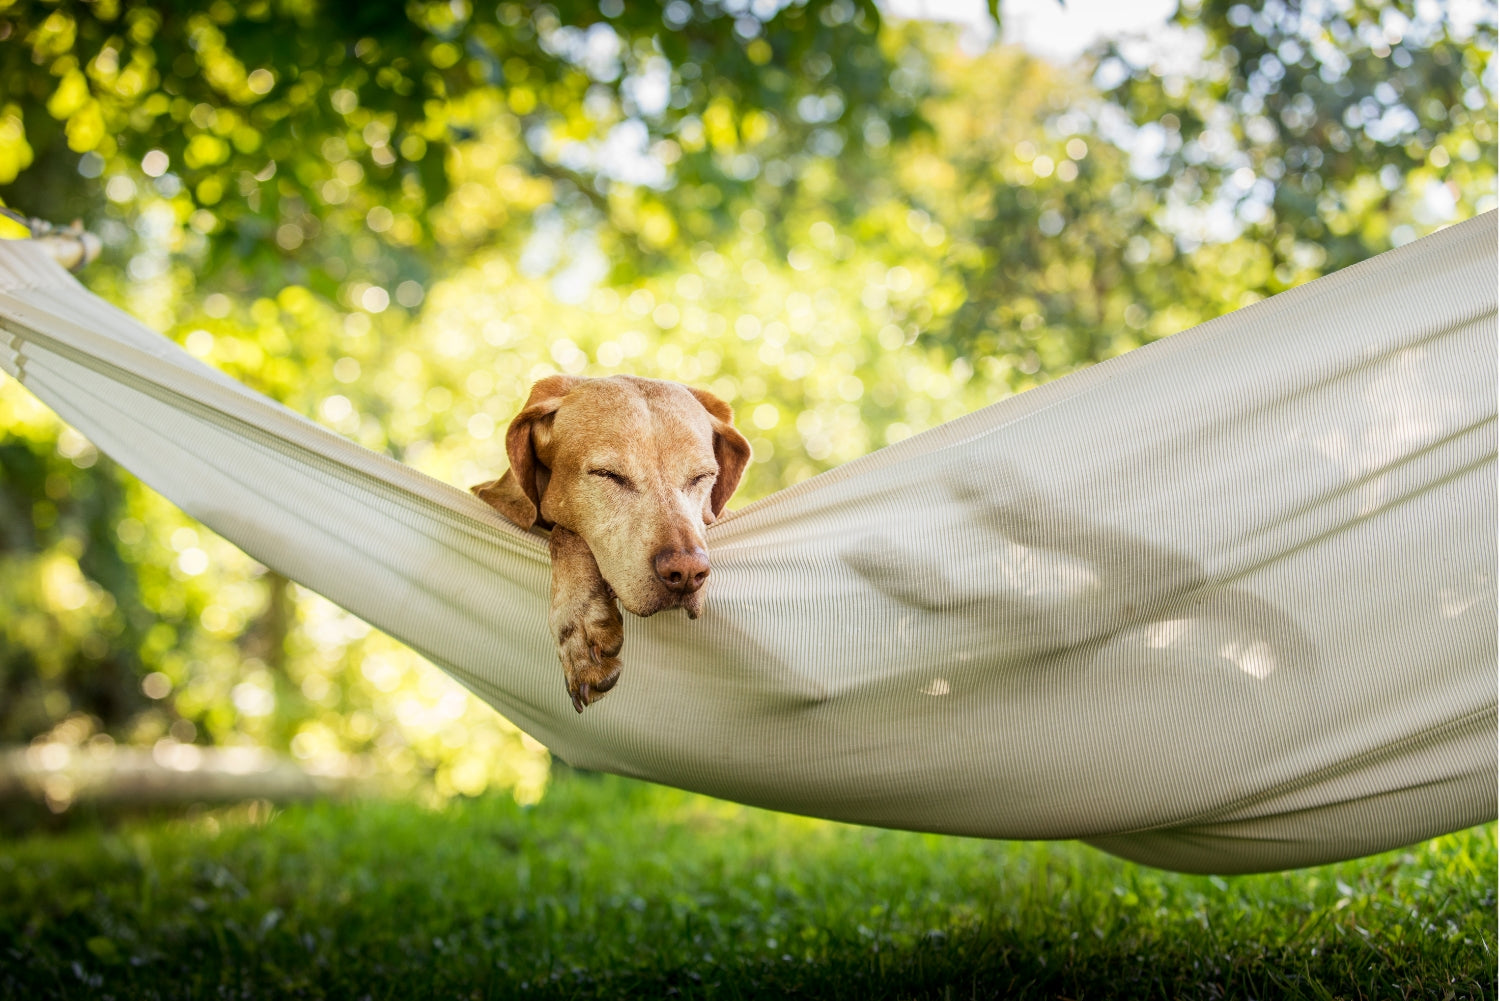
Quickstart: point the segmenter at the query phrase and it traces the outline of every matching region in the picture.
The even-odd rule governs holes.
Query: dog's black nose
[[[653,564],[657,576],[669,589],[685,595],[697,591],[703,584],[710,571],[710,567],[706,552],[697,548],[689,550],[664,550],[654,557]]]

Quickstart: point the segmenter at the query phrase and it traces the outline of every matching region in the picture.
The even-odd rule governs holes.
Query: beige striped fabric
[[[1491,214],[970,415],[750,505],[708,531],[715,567],[704,618],[626,616],[626,674],[614,693],[579,717],[572,711],[546,628],[546,543],[508,524],[466,492],[363,449],[213,371],[96,297],[25,242],[0,244],[0,365],[114,459],[249,554],[409,643],[569,762],[772,808],[867,824],[1001,838],[1080,838],[1129,858],[1177,870],[1231,872],[1292,867],[1374,853],[1496,817],[1496,216]]]

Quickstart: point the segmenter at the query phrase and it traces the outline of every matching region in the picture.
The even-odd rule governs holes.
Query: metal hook
[[[98,236],[85,230],[80,219],[65,227],[59,227],[39,218],[25,216],[5,206],[0,206],[0,213],[26,228],[32,240],[41,245],[57,262],[70,271],[77,272],[97,258],[102,250],[102,244]]]

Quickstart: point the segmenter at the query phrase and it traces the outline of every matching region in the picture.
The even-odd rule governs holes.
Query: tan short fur
[[[550,618],[572,703],[579,712],[614,686],[619,676],[623,625],[616,599],[628,611],[645,617],[678,606],[695,619],[704,607],[702,585],[709,572],[704,527],[721,515],[750,457],[750,446],[734,426],[731,408],[712,394],[671,382],[627,376],[588,378],[558,375],[536,382],[526,403],[507,430],[506,445],[511,467],[501,478],[473,487],[473,492],[518,525],[550,529],[553,573]]]

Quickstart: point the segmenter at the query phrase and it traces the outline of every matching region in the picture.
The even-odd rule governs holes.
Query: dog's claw
[[[600,647],[596,644],[590,645],[590,658],[593,663],[596,664],[600,663]]]
[[[589,704],[590,700],[590,695],[589,686],[585,683],[581,683],[578,687],[577,691],[572,695],[572,703],[577,713],[581,714]]]

